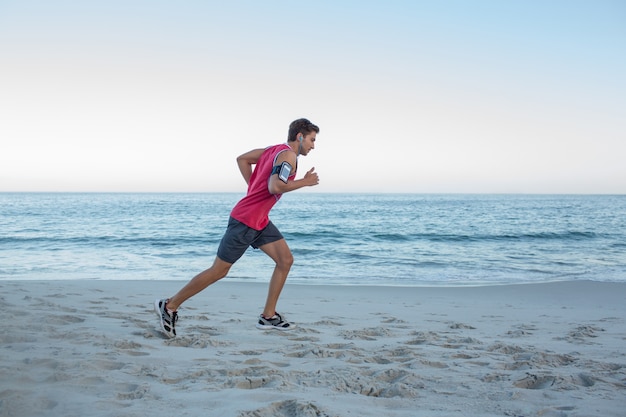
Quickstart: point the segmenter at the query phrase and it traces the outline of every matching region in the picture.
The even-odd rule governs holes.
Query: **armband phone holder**
[[[272,174],[270,175],[278,174],[279,179],[286,184],[288,181],[289,176],[291,173],[292,167],[287,161],[283,162],[279,165],[273,167]]]

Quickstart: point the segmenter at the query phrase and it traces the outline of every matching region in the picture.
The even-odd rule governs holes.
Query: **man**
[[[268,217],[270,211],[283,194],[307,186],[316,186],[319,182],[318,174],[312,168],[299,180],[295,180],[298,156],[302,155],[306,156],[314,147],[319,128],[307,119],[297,119],[289,125],[288,142],[263,149],[254,149],[237,157],[237,163],[248,188],[246,196],[237,203],[231,212],[228,227],[221,241],[213,266],[197,275],[172,297],[155,301],[155,309],[160,319],[161,329],[170,338],[176,337],[177,310],[183,302],[227,275],[232,265],[242,256],[249,246],[260,249],[275,261],[275,266],[270,282],[265,307],[258,320],[256,327],[262,329],[290,330],[295,327],[275,311],[277,303],[293,261],[293,256],[284,238]]]

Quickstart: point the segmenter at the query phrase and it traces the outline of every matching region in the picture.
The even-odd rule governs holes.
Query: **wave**
[[[78,246],[109,246],[113,247],[128,246],[130,247],[141,246],[166,247],[171,246],[192,246],[219,243],[221,236],[195,236],[187,237],[183,236],[173,237],[130,237],[108,236],[65,237],[21,237],[0,237],[0,246],[5,245],[8,247],[15,245],[42,246],[46,247],[55,246],[60,248]]]
[[[512,234],[508,233],[496,234],[484,233],[486,234],[453,234],[431,233],[375,233],[367,234],[363,233],[315,232],[309,233],[305,232],[285,233],[285,236],[295,241],[300,240],[326,240],[345,241],[349,240],[373,242],[371,241],[396,242],[426,241],[437,242],[469,242],[492,241],[520,241],[529,240],[562,241],[592,240],[606,237],[605,235],[594,232],[569,231],[565,232],[541,232]]]
[[[506,233],[500,234],[475,234],[471,235],[467,234],[455,235],[429,234],[416,236],[417,239],[421,239],[435,241],[514,241],[533,240],[556,241],[571,241],[596,239],[602,237],[602,235],[594,232],[586,232],[568,231],[566,232],[541,232],[513,234]]]

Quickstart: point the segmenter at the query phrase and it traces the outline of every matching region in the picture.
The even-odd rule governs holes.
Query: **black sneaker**
[[[260,315],[256,327],[263,330],[273,329],[280,330],[290,330],[296,327],[293,323],[290,323],[283,319],[281,315],[277,313],[269,319],[264,317],[263,315]]]
[[[166,308],[167,299],[163,299],[159,300],[157,299],[154,304],[155,311],[159,317],[161,328],[167,337],[172,338],[176,337],[175,324],[178,318],[177,312],[169,313]]]

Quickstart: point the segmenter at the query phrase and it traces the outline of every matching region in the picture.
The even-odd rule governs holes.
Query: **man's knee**
[[[218,279],[224,278],[228,273],[232,265],[232,264],[226,262],[222,260],[218,257],[216,257],[212,267],[217,277],[218,275]]]
[[[290,269],[294,262],[294,258],[292,253],[290,252],[292,251],[288,251],[284,254],[282,254],[279,258],[276,263],[278,267],[288,269]]]

